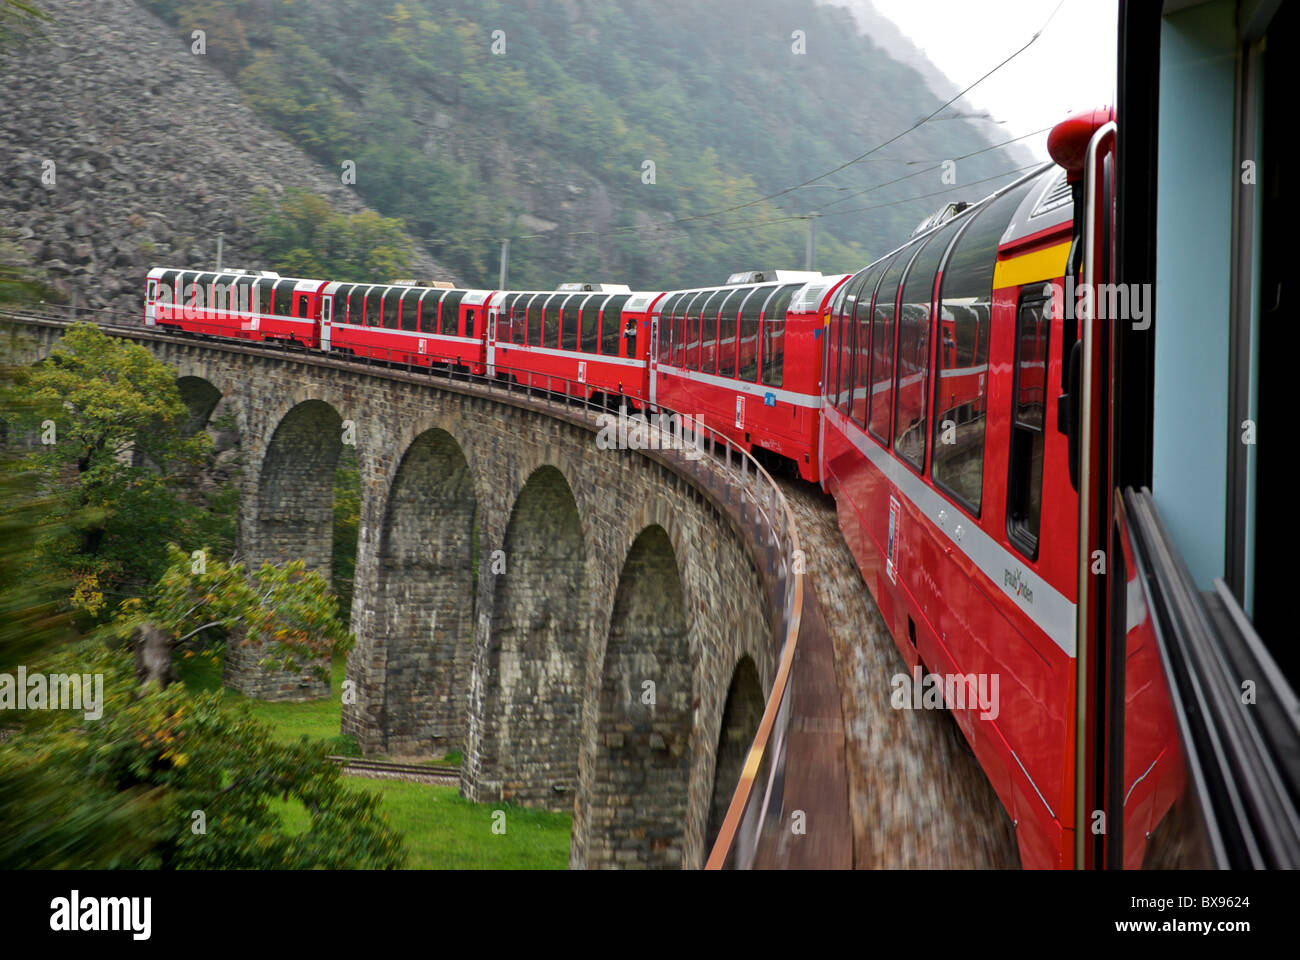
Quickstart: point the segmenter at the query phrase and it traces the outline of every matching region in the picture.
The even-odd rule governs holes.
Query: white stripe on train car
[[[848,429],[849,423],[835,407],[827,406],[824,414],[889,481],[894,487],[927,517],[933,529],[940,531],[958,551],[965,555],[1071,658],[1075,657],[1075,604],[1027,566],[1025,561],[1001,545],[901,462],[856,429]],[[946,511],[964,531],[959,541],[947,524],[941,524],[937,518],[940,511]]]
[[[662,376],[672,376],[723,388],[730,391],[744,393],[761,399],[767,394],[773,394],[777,399],[790,404],[811,409],[817,409],[823,407],[823,398],[819,395],[804,394],[756,383],[742,381],[696,371],[691,371],[669,365],[660,361],[657,366]]]

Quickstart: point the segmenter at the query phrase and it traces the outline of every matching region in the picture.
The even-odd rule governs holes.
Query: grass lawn
[[[349,787],[383,795],[383,809],[393,829],[404,836],[408,852],[407,867],[419,869],[567,869],[572,825],[572,816],[499,804],[474,804],[460,797],[456,788],[354,777],[345,777]],[[307,827],[307,814],[300,804],[284,804],[280,812],[286,828],[291,832]],[[505,834],[493,833],[495,810],[503,810]]]
[[[404,836],[408,852],[407,867],[429,869],[567,869],[573,816],[499,804],[475,804],[461,798],[456,788],[345,776],[349,787],[382,795],[383,810],[393,828]],[[247,703],[254,716],[269,726],[277,740],[292,742],[303,736],[331,741],[331,753],[359,754],[355,742],[340,735],[341,701],[337,694],[344,678],[345,658],[333,661],[331,687],[335,695],[321,700],[296,703],[267,703],[226,690],[224,696],[237,703]],[[191,691],[204,692],[221,689],[222,662],[198,655],[182,660],[178,673]],[[280,813],[286,828],[292,832],[307,827],[307,813],[299,803],[282,803]],[[493,833],[495,810],[505,811],[505,834]],[[443,762],[461,763],[460,753],[449,754]]]

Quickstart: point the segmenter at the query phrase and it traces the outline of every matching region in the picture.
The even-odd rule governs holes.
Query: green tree
[[[38,544],[47,563],[74,580],[73,605],[100,620],[122,600],[137,594],[157,579],[166,563],[168,542],[188,542],[193,529],[214,530],[201,508],[185,496],[200,469],[210,460],[211,442],[205,433],[185,434],[189,411],[180,396],[173,371],[141,346],[107,337],[93,325],[77,324],[69,329],[44,362],[16,374],[16,388],[27,400],[26,407],[8,417],[13,428],[41,438],[25,460],[51,499],[50,532]],[[215,549],[228,548],[228,544],[194,544]]]

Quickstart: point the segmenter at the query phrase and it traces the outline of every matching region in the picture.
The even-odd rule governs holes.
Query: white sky
[[[987,112],[1005,124],[987,124],[991,134],[1007,131],[1005,140],[1048,126],[1079,110],[1113,104],[1116,79],[1117,0],[1066,0],[1039,38],[1032,46],[949,108],[949,112]],[[871,0],[878,11],[897,25],[960,90],[1002,61],[1040,29],[1060,0]],[[1047,159],[1045,135],[1023,141],[1039,159]]]

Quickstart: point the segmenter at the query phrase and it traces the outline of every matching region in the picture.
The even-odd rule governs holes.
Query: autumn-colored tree
[[[124,603],[118,616],[118,632],[144,640],[155,636],[149,628],[157,630],[157,642],[176,650],[202,637],[209,630],[221,630],[242,636],[241,642],[263,647],[262,667],[296,671],[304,668],[327,680],[331,656],[351,648],[352,637],[339,615],[337,602],[324,578],[297,560],[279,564],[265,563],[251,573],[238,563],[228,564],[201,551],[188,554],[171,544],[167,569],[146,597]],[[168,677],[155,676],[166,687]]]

